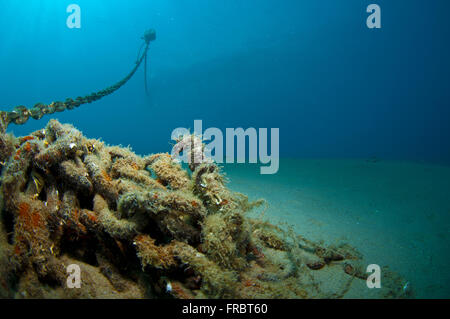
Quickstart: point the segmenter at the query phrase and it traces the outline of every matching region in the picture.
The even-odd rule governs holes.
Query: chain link
[[[150,40],[144,37],[146,46],[142,54],[138,59],[134,68],[125,78],[113,85],[101,91],[95,92],[83,97],[80,96],[75,99],[68,98],[63,102],[59,101],[53,102],[48,105],[40,103],[35,104],[34,107],[29,109],[23,105],[17,106],[11,111],[0,111],[0,132],[5,132],[8,125],[11,123],[18,125],[26,124],[30,117],[36,120],[40,119],[45,115],[57,112],[62,112],[66,110],[71,110],[81,105],[91,103],[115,92],[116,91],[130,80],[146,57],[148,52]]]

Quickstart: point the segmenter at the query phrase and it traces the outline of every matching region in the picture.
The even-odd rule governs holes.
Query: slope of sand
[[[275,222],[285,222],[294,226],[295,230],[310,239],[327,243],[346,242],[357,248],[364,255],[366,264],[389,265],[390,269],[399,273],[409,281],[417,298],[450,298],[450,167],[404,162],[391,162],[387,161],[371,162],[363,160],[343,160],[281,159],[279,172],[275,175],[260,175],[257,165],[226,165],[225,170],[231,181],[229,186],[233,189],[247,194],[253,199],[262,197],[268,200],[269,206],[265,213],[265,217]]]

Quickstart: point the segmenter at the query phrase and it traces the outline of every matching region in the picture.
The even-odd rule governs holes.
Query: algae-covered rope
[[[143,53],[139,55],[135,66],[127,76],[115,84],[105,89],[88,95],[83,97],[78,97],[75,99],[68,98],[63,102],[59,101],[53,102],[48,105],[38,103],[33,107],[29,109],[24,106],[17,106],[11,111],[0,111],[0,132],[4,133],[8,125],[12,123],[19,125],[26,123],[30,117],[37,120],[42,118],[45,115],[72,109],[81,105],[93,102],[113,93],[125,84],[135,73],[144,60],[146,61],[150,42],[156,39],[156,34],[154,30],[151,29],[146,31],[143,37],[145,47]],[[145,82],[146,92],[147,90],[147,83]]]

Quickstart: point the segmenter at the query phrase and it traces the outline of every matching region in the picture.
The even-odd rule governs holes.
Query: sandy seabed
[[[379,161],[336,159],[281,159],[279,172],[274,175],[259,175],[259,167],[242,165],[226,165],[225,169],[230,181],[230,188],[247,194],[252,198],[265,198],[269,204],[264,216],[275,223],[281,222],[292,225],[297,232],[315,241],[323,241],[327,244],[342,242],[350,244],[359,250],[364,256],[366,264],[388,265],[390,269],[401,274],[414,289],[416,298],[450,298],[450,243],[449,239],[450,227],[450,167],[398,161]],[[354,297],[371,297],[362,290],[362,295]]]

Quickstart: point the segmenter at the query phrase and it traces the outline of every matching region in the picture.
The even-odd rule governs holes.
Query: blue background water
[[[204,127],[280,127],[280,151],[282,156],[319,157],[369,157],[450,162],[450,90],[449,1],[365,1],[358,0],[284,1],[199,0],[193,1],[149,0],[75,0],[69,1],[39,0],[0,0],[0,107],[5,110],[20,104],[31,106],[38,102],[49,102],[90,93],[117,82],[133,67],[144,30],[151,27],[156,29],[158,38],[151,46],[149,72],[151,95],[148,99],[144,93],[143,69],[122,89],[98,102],[57,116],[61,121],[72,123],[90,137],[101,137],[110,144],[131,145],[136,152],[143,154],[169,150],[170,134],[175,127],[193,127],[193,119],[202,119]],[[382,30],[369,30],[366,26],[366,6],[374,2],[382,8]],[[72,3],[80,4],[82,11],[82,26],[80,30],[68,29],[66,7]],[[21,127],[11,126],[10,130],[19,136],[42,127],[48,121],[48,117]]]

